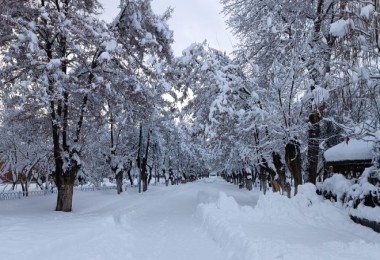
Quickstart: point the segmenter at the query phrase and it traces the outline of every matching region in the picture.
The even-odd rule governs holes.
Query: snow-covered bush
[[[322,183],[318,185],[318,193],[328,199],[336,201],[342,203],[344,207],[350,207],[356,209],[360,205],[370,207],[380,207],[380,177],[379,172],[374,167],[370,167],[365,170],[361,176],[356,180],[350,180],[346,179],[343,175],[339,174],[335,174],[330,178],[327,179]]]

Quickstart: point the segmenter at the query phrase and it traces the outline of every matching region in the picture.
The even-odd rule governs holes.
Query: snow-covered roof
[[[347,142],[345,141],[339,144],[328,149],[324,154],[326,161],[327,162],[350,161],[372,160],[373,154],[372,156],[373,145],[373,139],[367,138],[357,140],[359,139],[351,139]]]

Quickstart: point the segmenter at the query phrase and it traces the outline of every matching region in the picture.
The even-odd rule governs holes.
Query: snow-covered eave
[[[368,167],[372,165],[372,159],[359,159],[357,160],[349,160],[331,161],[326,161],[326,166],[341,165],[345,165],[349,166],[352,165],[356,165],[360,166],[362,165]]]
[[[327,163],[338,162],[342,163],[345,162],[351,162],[351,164],[354,162],[368,161],[372,161],[373,153],[372,154],[373,148],[373,139],[366,138],[362,140],[355,139],[351,139],[347,142],[343,142],[336,145],[325,151],[324,156]]]

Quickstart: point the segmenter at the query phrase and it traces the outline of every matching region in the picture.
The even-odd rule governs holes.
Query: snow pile
[[[319,192],[327,198],[332,198],[336,201],[339,201],[344,207],[348,208],[351,215],[380,223],[380,195],[379,178],[378,173],[371,167],[366,169],[358,180],[347,180],[342,174],[335,174],[330,178],[326,179],[323,183],[318,185]]]
[[[227,251],[229,259],[344,259],[377,259],[375,252],[380,251],[380,235],[372,231],[372,237],[368,237],[366,228],[353,223],[346,212],[334,206],[331,202],[324,200],[317,195],[315,186],[310,184],[300,185],[298,195],[290,199],[275,193],[260,196],[256,207],[240,206],[232,197],[228,197],[225,193],[220,193],[216,202],[198,204],[197,215],[202,221],[205,230],[221,247]]]
[[[373,167],[372,167],[365,170],[361,177],[357,180],[347,180],[342,174],[335,174],[323,183],[319,185],[319,192],[326,198],[336,201],[348,210],[349,215],[352,216],[355,221],[364,225],[372,228],[375,230],[380,231],[380,182],[379,173],[375,171]]]
[[[318,184],[318,188],[323,194],[325,198],[328,198],[328,196],[334,196],[334,200],[337,201],[343,201],[346,197],[347,192],[351,189],[352,185],[354,185],[354,181],[353,179],[349,180],[346,178],[341,174],[334,174],[333,176],[327,179],[322,183]]]
[[[353,216],[375,222],[380,223],[380,207],[374,207],[376,208],[368,207],[364,206],[363,204],[359,204],[357,208],[350,208],[349,210],[349,214]]]

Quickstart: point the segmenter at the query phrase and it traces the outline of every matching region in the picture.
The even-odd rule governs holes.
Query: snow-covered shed
[[[367,138],[361,139],[348,139],[345,141],[326,150],[324,154],[326,165],[325,165],[328,172],[333,173],[340,173],[344,175],[349,178],[356,178],[361,175],[365,168],[372,166],[373,150],[373,139]]]

